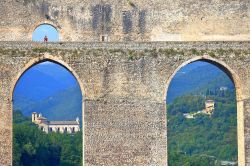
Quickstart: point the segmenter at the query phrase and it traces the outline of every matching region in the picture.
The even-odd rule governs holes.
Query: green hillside
[[[54,133],[47,134],[39,130],[37,126],[31,123],[31,119],[23,116],[21,111],[14,111],[13,118],[13,166],[82,166],[82,132],[79,132],[74,135]]]
[[[217,89],[222,86],[225,86],[229,88],[229,89],[233,89],[234,87],[233,83],[231,81],[227,75],[221,70],[215,66],[205,62],[196,62],[188,65],[180,69],[176,74],[171,82],[171,83],[168,90],[167,99],[167,103],[171,103],[176,98],[180,96],[199,91],[200,93],[205,94],[203,93],[207,88],[214,89],[218,88]],[[202,66],[198,65],[202,63]]]
[[[185,165],[190,166],[207,166],[220,165],[220,161],[237,161],[237,120],[235,94],[235,90],[221,91],[218,89],[213,88],[210,90],[201,90],[206,92],[206,98],[202,96],[189,94],[190,95],[184,95],[177,98],[168,106],[167,110],[168,128],[168,157],[169,166]],[[204,103],[206,99],[213,99],[215,102],[215,110],[211,117],[203,114],[197,115],[195,119],[186,119],[183,115],[183,113],[197,112],[204,108]],[[215,85],[210,84],[212,88]]]
[[[71,88],[66,89],[68,90],[61,91],[57,93],[54,95],[42,100],[38,101],[32,101],[28,99],[23,96],[18,96],[18,100],[14,102],[14,109],[17,110],[22,110],[22,112],[25,116],[30,117],[33,111],[34,112],[41,113],[50,120],[74,120],[78,116],[81,120],[82,114],[82,97],[79,91],[78,87],[73,87]]]

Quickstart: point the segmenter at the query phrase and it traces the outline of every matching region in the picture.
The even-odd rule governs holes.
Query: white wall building
[[[72,134],[77,132],[80,131],[80,122],[78,116],[75,121],[48,121],[47,118],[43,117],[41,113],[39,114],[38,114],[35,112],[33,112],[32,115],[32,122],[38,125],[39,128],[43,131],[47,133],[52,132],[67,133]]]
[[[215,107],[215,102],[212,100],[206,100],[205,103],[205,113],[210,115],[213,114]]]

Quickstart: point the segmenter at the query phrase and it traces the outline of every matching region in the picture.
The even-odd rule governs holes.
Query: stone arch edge
[[[207,55],[202,55],[204,56],[197,56],[183,62],[171,73],[170,77],[167,78],[165,82],[165,86],[163,90],[164,92],[162,99],[164,101],[165,105],[165,109],[167,112],[167,105],[166,101],[168,89],[171,82],[174,77],[179,70],[183,67],[193,62],[201,60],[202,61],[206,61],[219,67],[230,77],[234,84],[236,90],[237,110],[237,131],[238,151],[238,166],[245,166],[245,162],[246,158],[245,153],[245,144],[244,123],[244,101],[243,97],[241,80],[236,72],[224,62],[220,60]]]
[[[39,21],[38,21],[29,28],[28,33],[28,37],[32,42],[33,33],[36,29],[37,28],[41,25],[49,25],[53,27],[57,30],[59,37],[59,42],[63,40],[63,37],[62,37],[64,33],[64,31],[59,27],[61,26],[57,25],[51,21],[49,20],[41,20]]]
[[[85,102],[87,98],[86,95],[84,86],[80,78],[76,72],[64,61],[63,61],[62,57],[58,56],[54,56],[47,54],[42,55],[44,56],[34,58],[23,64],[25,64],[21,71],[17,74],[15,78],[13,78],[11,82],[10,97],[11,106],[10,111],[12,112],[11,115],[11,130],[13,133],[13,126],[12,128],[13,120],[13,115],[12,117],[13,111],[13,94],[17,83],[24,73],[32,67],[41,62],[46,61],[50,61],[56,63],[60,65],[70,72],[77,81],[80,87],[82,96],[82,125],[83,123],[82,132],[82,144],[83,142],[82,151],[82,162],[83,166],[84,166],[85,158],[85,137],[84,123],[85,124],[84,118],[85,108]],[[13,148],[11,144],[11,151],[12,153],[11,158],[12,156],[11,161],[13,161],[13,156],[12,158],[13,152]],[[13,142],[13,134],[11,134],[11,139]]]

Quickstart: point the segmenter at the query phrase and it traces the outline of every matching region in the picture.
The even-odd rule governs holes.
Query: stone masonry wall
[[[182,66],[196,60],[204,60],[210,62],[219,66],[227,72],[235,82],[237,93],[237,99],[238,105],[237,109],[239,153],[239,166],[250,165],[250,136],[249,132],[250,110],[250,42],[185,42],[181,43],[177,42],[161,43],[54,43],[42,44],[27,42],[0,42],[0,161],[0,165],[7,166],[12,166],[12,94],[14,86],[21,74],[27,69],[33,65],[44,60],[49,60],[57,62],[63,65],[73,73],[79,82],[83,92],[84,142],[84,156],[85,166],[114,165],[132,165],[163,166],[167,165],[167,141],[166,118],[166,93],[168,85],[175,72]]]
[[[232,1],[218,0],[153,0],[95,0],[4,0],[0,0],[0,31],[1,41],[31,41],[32,37],[32,33],[37,26],[44,23],[48,23],[56,27],[60,34],[60,41],[78,41],[87,42],[100,41],[102,35],[107,35],[110,41],[219,41],[232,40],[237,41],[246,40],[250,40],[250,0],[236,0]]]

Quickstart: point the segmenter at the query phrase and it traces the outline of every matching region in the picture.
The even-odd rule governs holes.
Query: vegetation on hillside
[[[204,94],[204,90],[209,89],[217,89],[221,87],[222,86],[228,87],[228,88],[233,90],[234,86],[229,77],[221,70],[215,66],[205,62],[195,62],[193,63],[188,65],[180,69],[176,74],[172,80],[168,90],[167,101],[169,103],[173,103],[174,99],[180,96],[196,92],[195,94],[200,94],[198,93]]]
[[[71,87],[69,88],[56,93],[53,95],[41,100],[35,101],[30,100],[26,98],[23,96],[19,95],[17,100],[14,103],[14,109],[20,109],[25,116],[31,116],[32,112],[42,113],[45,117],[51,120],[72,120],[79,116],[80,120],[82,116],[82,97],[78,87]]]
[[[168,162],[169,166],[207,166],[220,165],[220,161],[237,161],[237,126],[235,94],[232,83],[225,73],[211,65],[207,66],[194,66],[188,69],[181,69],[171,83],[168,94],[168,109],[167,113],[168,125]],[[73,135],[53,133],[47,134],[39,130],[36,125],[31,123],[31,119],[24,116],[30,116],[33,111],[40,113],[52,120],[66,120],[73,119],[77,116],[81,117],[81,94],[78,87],[73,87],[62,90],[45,97],[41,96],[35,101],[24,96],[21,92],[16,94],[16,100],[14,100],[14,108],[22,111],[14,111],[13,126],[14,133],[13,136],[13,166],[77,166],[82,165],[82,132]],[[204,104],[206,99],[212,99],[216,102],[214,114],[211,117],[207,115],[197,115],[195,119],[185,119],[183,113],[197,112],[204,109]],[[223,92],[218,89],[222,86],[226,86],[228,90]]]
[[[39,130],[37,126],[31,123],[31,119],[23,116],[21,111],[16,110],[18,111],[14,111],[13,120],[14,124],[13,125],[13,166],[78,166],[82,165],[82,134],[83,133],[79,132],[74,135],[54,133],[47,134]]]
[[[169,166],[177,166],[181,165],[190,166],[207,166],[220,165],[220,161],[237,161],[237,120],[235,95],[235,91],[233,90],[222,91],[213,89],[213,90],[205,90],[206,97],[192,94],[181,96],[175,99],[168,107],[167,117],[168,119],[168,162]],[[206,99],[213,99],[215,102],[215,110],[211,117],[207,115],[199,115],[194,119],[186,119],[183,115],[183,113],[197,112],[204,109],[204,103]]]

